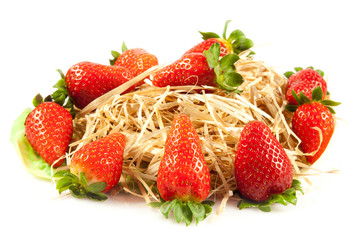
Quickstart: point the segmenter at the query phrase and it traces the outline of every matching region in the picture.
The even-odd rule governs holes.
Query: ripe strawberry
[[[157,185],[160,195],[165,202],[151,204],[155,207],[161,207],[163,213],[167,218],[169,212],[174,208],[174,216],[179,223],[184,219],[187,225],[191,223],[193,215],[197,223],[202,220],[210,213],[211,209],[208,204],[199,204],[208,197],[210,189],[210,177],[209,170],[204,158],[201,147],[199,137],[188,116],[181,114],[174,119],[168,136],[166,142],[164,155],[160,165],[157,177]],[[191,215],[187,215],[189,211]]]
[[[292,94],[292,90],[299,94],[301,91],[306,96],[311,98],[313,89],[319,86],[323,89],[323,98],[325,98],[327,91],[327,84],[323,77],[324,73],[320,70],[315,70],[312,68],[308,68],[304,69],[300,68],[295,68],[296,73],[290,72],[286,72],[285,75],[288,79],[286,90],[286,98],[290,104],[298,104]]]
[[[287,105],[289,106],[285,107],[289,110],[294,111],[292,122],[292,128],[294,132],[301,140],[300,147],[303,152],[307,154],[306,159],[310,164],[315,163],[324,152],[333,134],[335,126],[335,121],[332,113],[335,113],[331,106],[338,106],[340,103],[329,100],[322,100],[323,94],[321,87],[317,87],[312,92],[310,99],[301,92],[298,96],[292,89],[292,94],[300,106]]]
[[[120,133],[113,133],[101,139],[97,140],[85,145],[75,152],[71,160],[70,167],[70,172],[64,170],[58,172],[53,176],[56,178],[61,178],[57,183],[57,188],[61,194],[61,192],[69,189],[73,196],[81,198],[86,196],[89,198],[97,200],[104,200],[108,198],[104,193],[105,193],[112,189],[118,182],[122,172],[123,158],[123,154],[125,146],[125,136]]]
[[[146,51],[145,49],[139,48],[128,49],[124,42],[123,41],[122,50],[122,54],[119,53],[115,51],[112,51],[112,55],[115,59],[110,60],[110,64],[116,66],[120,66],[132,71],[134,77],[142,73],[152,67],[158,65],[158,60],[156,56]]]
[[[72,137],[73,127],[72,117],[69,111],[56,103],[50,102],[43,102],[36,107],[27,117],[25,123],[25,130],[26,136],[30,144],[33,148],[49,165],[53,165],[55,167],[59,167],[64,162],[67,149]]]
[[[208,50],[213,43],[220,43],[220,56],[222,57],[228,54],[234,53],[239,54],[239,53],[252,47],[253,43],[251,39],[246,38],[243,32],[239,30],[234,30],[227,39],[226,36],[227,27],[230,22],[230,20],[225,23],[223,35],[221,38],[218,34],[210,32],[200,32],[204,41],[196,45],[187,51],[184,55],[190,53],[203,53],[203,51]]]
[[[235,175],[238,190],[242,197],[246,200],[241,202],[239,206],[241,208],[252,206],[257,206],[264,211],[270,211],[270,204],[274,202],[279,202],[285,205],[287,204],[285,201],[295,204],[295,191],[290,192],[286,192],[290,187],[293,181],[293,170],[289,158],[281,145],[272,133],[269,127],[259,121],[256,120],[248,123],[243,129],[239,141],[234,163]],[[294,188],[298,188],[299,184],[295,181]],[[253,203],[246,199],[254,201]]]
[[[111,90],[119,86],[133,78],[133,74],[128,70],[122,67],[118,66],[108,66],[94,63],[90,62],[81,62],[74,65],[67,71],[66,77],[62,76],[65,81],[69,97],[72,99],[75,106],[81,109],[97,98],[101,96]],[[126,92],[133,90],[135,86],[131,86]]]
[[[169,86],[196,85],[201,86],[205,85],[218,86],[228,91],[238,91],[237,88],[243,81],[241,75],[237,74],[233,65],[239,58],[236,54],[230,54],[225,56],[219,60],[220,54],[220,46],[218,43],[214,43],[209,49],[203,53],[190,53],[183,55],[180,59],[158,71],[154,76],[152,82],[154,86],[160,87]]]

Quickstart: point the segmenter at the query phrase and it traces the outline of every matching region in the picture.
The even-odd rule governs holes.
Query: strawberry
[[[296,202],[295,191],[287,189],[300,189],[298,180],[293,182],[293,170],[289,158],[281,145],[272,133],[269,127],[259,121],[255,120],[248,123],[243,129],[239,140],[234,163],[234,172],[238,190],[241,196],[244,200],[238,203],[240,209],[247,207],[256,206],[261,210],[266,211],[270,211],[270,204],[276,202],[286,205],[286,201],[295,204]]]
[[[110,60],[110,64],[116,66],[120,66],[132,71],[134,77],[142,73],[152,67],[158,65],[158,60],[156,56],[147,52],[145,49],[139,48],[128,49],[124,42],[123,41],[122,50],[122,54],[119,53],[115,51],[112,51],[112,55],[115,59]]]
[[[205,203],[200,203],[207,198],[210,190],[210,177],[209,170],[204,158],[201,147],[199,137],[191,121],[186,115],[183,114],[178,116],[174,119],[168,136],[165,145],[164,157],[161,161],[157,177],[157,186],[161,197],[163,201],[158,203],[150,204],[154,207],[160,207],[164,215],[168,218],[168,214],[173,208],[175,217],[178,222],[184,220],[188,226],[192,220],[193,215],[197,223],[205,218],[211,211],[209,204]]]
[[[300,138],[301,142],[299,146],[302,151],[307,154],[306,159],[310,164],[315,163],[324,152],[333,134],[335,126],[335,121],[333,115],[335,112],[332,107],[341,104],[330,100],[322,100],[324,94],[320,86],[312,90],[312,94],[309,98],[301,92],[298,96],[294,90],[292,90],[292,94],[299,105],[288,105],[286,109],[294,112],[292,120],[292,131]]]
[[[54,175],[54,178],[60,178],[57,183],[57,188],[60,193],[68,189],[69,189],[73,196],[81,198],[86,196],[91,199],[100,200],[106,200],[107,196],[104,194],[113,188],[119,181],[122,171],[123,159],[123,155],[125,144],[125,136],[120,133],[114,133],[100,139],[92,142],[85,145],[75,152],[71,160],[70,167],[70,172],[65,170],[59,171]]]
[[[226,37],[227,27],[230,22],[229,19],[225,24],[223,35],[221,38],[218,34],[211,32],[200,32],[204,41],[201,42],[193,47],[187,51],[184,55],[190,53],[196,52],[197,53],[202,53],[210,48],[213,43],[220,43],[220,56],[222,57],[228,54],[234,53],[239,54],[239,53],[252,47],[253,43],[251,39],[246,38],[243,32],[239,30],[234,30],[227,39]]]
[[[62,165],[65,159],[65,154],[72,137],[73,127],[72,117],[69,111],[56,103],[50,102],[43,102],[36,106],[27,117],[25,123],[25,131],[27,139],[32,147],[49,165],[53,165],[54,167],[58,167]]]
[[[298,72],[294,73],[291,71],[287,72],[284,74],[288,79],[286,90],[286,98],[290,104],[298,104],[292,94],[292,89],[298,94],[301,92],[312,100],[311,98],[313,89],[319,86],[322,88],[323,94],[323,98],[325,98],[327,91],[327,84],[323,77],[324,75],[323,71],[319,70],[315,70],[311,67],[304,69],[298,67],[294,69]]]
[[[237,73],[233,64],[240,58],[235,54],[225,55],[219,62],[220,52],[220,46],[217,42],[211,45],[208,51],[204,51],[204,53],[188,53],[184,55],[178,60],[158,71],[154,76],[152,82],[154,86],[161,87],[167,86],[196,85],[201,86],[206,85],[217,86],[228,91],[240,92],[236,89],[243,81],[242,76]]]
[[[71,99],[75,106],[81,109],[88,105],[92,101],[113,89],[132,79],[133,75],[130,71],[125,68],[118,66],[108,66],[90,62],[81,62],[70,67],[70,68],[67,72],[66,77],[59,69],[62,79],[55,85],[58,89],[52,96],[55,102],[59,101],[58,99],[66,98],[67,94]],[[136,87],[134,85],[125,91],[128,92],[132,90]]]

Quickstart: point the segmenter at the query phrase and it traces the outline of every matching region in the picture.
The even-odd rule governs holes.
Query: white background
[[[358,158],[356,152],[357,120],[352,116],[357,113],[354,95],[357,87],[357,20],[354,1],[257,1],[71,1],[14,1],[1,1],[0,8],[0,56],[2,109],[1,120],[1,195],[0,214],[2,221],[0,233],[2,239],[17,239],[25,234],[32,239],[54,239],[103,238],[120,239],[125,235],[131,239],[207,237],[225,239],[231,237],[237,239],[248,237],[255,239],[260,237],[302,239],[349,236],[356,239],[357,191],[354,184]],[[213,218],[214,214],[197,226],[186,227],[182,224],[177,224],[171,219],[166,221],[159,211],[147,207],[142,199],[120,195],[102,203],[59,197],[53,185],[32,176],[25,171],[9,140],[12,121],[20,114],[25,107],[30,107],[33,96],[39,92],[45,95],[50,93],[52,85],[60,78],[55,69],[61,68],[65,72],[71,65],[84,60],[107,64],[111,50],[120,50],[123,40],[129,48],[141,47],[158,56],[160,64],[171,62],[195,44],[201,41],[198,30],[222,33],[224,22],[231,19],[229,31],[239,28],[255,42],[256,59],[275,67],[280,74],[296,66],[306,67],[311,65],[325,71],[332,98],[343,103],[337,109],[337,128],[328,148],[315,167],[324,170],[340,169],[339,174],[324,174],[311,178],[312,186],[305,185],[305,196],[299,195],[297,206],[275,206],[270,214],[253,209],[238,211],[235,202],[229,202],[223,214]]]

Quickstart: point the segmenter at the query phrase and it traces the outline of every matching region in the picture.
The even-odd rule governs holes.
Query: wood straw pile
[[[85,144],[114,132],[120,132],[125,134],[127,143],[125,148],[123,170],[119,186],[112,194],[122,191],[144,198],[147,203],[159,199],[156,187],[156,177],[160,162],[163,156],[165,143],[173,118],[180,113],[185,113],[190,117],[199,135],[201,141],[203,152],[211,174],[211,191],[209,197],[221,199],[221,209],[225,206],[226,202],[236,188],[233,165],[236,151],[236,145],[239,139],[241,131],[245,124],[252,120],[257,119],[267,124],[285,149],[292,163],[296,177],[310,167],[305,164],[303,155],[297,148],[299,140],[289,127],[291,115],[284,111],[285,103],[284,91],[287,80],[262,62],[255,60],[244,51],[240,56],[240,60],[235,64],[238,72],[243,76],[244,82],[239,89],[243,91],[241,95],[230,93],[211,87],[186,86],[157,88],[151,85],[149,80],[137,90],[122,96],[118,94],[124,91],[129,86],[123,86],[110,92],[94,102],[80,112],[75,119],[75,130],[82,140],[74,142],[70,145],[70,152],[67,157],[68,165],[75,150]],[[138,82],[142,76],[151,76],[159,67],[147,71],[131,81],[128,85]]]

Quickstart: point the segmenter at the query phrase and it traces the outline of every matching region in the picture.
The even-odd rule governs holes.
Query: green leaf
[[[226,39],[226,34],[228,25],[231,21],[232,20],[227,20],[225,23],[223,34],[223,39]]]
[[[123,41],[121,49],[122,51],[122,53],[128,50],[128,48],[125,43],[124,41]]]
[[[293,69],[297,72],[298,72],[304,68],[300,67],[296,67]]]
[[[191,211],[196,221],[196,225],[197,224],[205,218],[205,209],[202,204],[196,202],[192,202],[188,201],[187,204]]]
[[[209,49],[203,52],[204,56],[205,56],[207,61],[210,68],[212,68],[216,67],[219,63],[218,63],[220,55],[220,45],[219,43],[215,43],[211,45]]]
[[[14,145],[16,151],[23,165],[27,171],[31,174],[35,176],[43,179],[50,180],[51,178],[51,168],[49,164],[44,161],[38,153],[36,153],[28,141],[25,135],[25,122],[26,118],[33,109],[27,108],[19,115],[13,123],[11,130],[10,138],[10,142]]]
[[[71,185],[69,188],[70,192],[72,195],[73,196],[77,198],[82,198],[86,197],[86,194],[82,188],[79,188],[75,185]]]
[[[107,195],[103,193],[99,193],[87,192],[86,195],[89,199],[100,201],[104,201],[108,199],[108,196]]]
[[[239,60],[239,56],[236,54],[228,54],[224,56],[220,59],[219,63],[221,66],[222,70],[231,69],[235,69],[233,65],[234,64]]]
[[[299,93],[299,98],[302,103],[303,104],[312,102],[311,101],[308,97],[304,95],[302,91]]]
[[[321,103],[326,106],[337,106],[341,104],[340,102],[336,102],[331,100],[322,100]]]
[[[328,109],[332,114],[336,114],[335,110],[331,107],[330,106],[326,106]]]
[[[39,94],[37,94],[34,98],[32,102],[35,107],[36,107],[42,103],[43,103],[43,97]]]
[[[184,221],[187,227],[188,226],[191,224],[193,218],[193,214],[191,210],[186,203],[183,208],[183,211]]]
[[[319,86],[315,88],[314,88],[312,92],[312,100],[315,101],[321,101],[323,97],[323,92],[321,87]]]
[[[116,51],[112,50],[111,53],[111,54],[113,57],[114,58],[109,60],[111,66],[113,66],[117,60],[120,55],[120,53]]]
[[[290,112],[295,112],[299,106],[300,105],[293,105],[290,104],[286,105],[285,109]]]
[[[86,190],[87,188],[88,183],[84,173],[82,172],[80,172],[79,184],[80,183]]]
[[[55,70],[60,74],[61,78],[61,79],[65,80],[65,76],[63,72],[61,72],[63,71],[59,69]]]
[[[318,69],[315,70],[318,72],[323,78],[324,76],[324,72],[322,70]]]
[[[236,29],[238,30],[235,30],[232,32],[231,33],[228,39],[227,39],[230,43],[234,41],[237,41],[242,38],[245,38],[245,34],[240,30]]]
[[[184,219],[184,213],[183,209],[184,207],[182,202],[180,201],[179,201],[175,204],[173,214],[174,212],[174,216],[177,222],[178,223],[182,222]]]
[[[177,201],[175,198],[174,200],[165,202],[160,208],[161,211],[163,215],[167,218],[168,218],[169,213],[172,209],[176,203]]]
[[[284,75],[286,78],[290,78],[294,73],[293,71],[288,71],[284,73]]]
[[[61,178],[66,176],[69,172],[68,170],[58,170],[60,171],[56,171],[53,176],[53,178]]]
[[[148,205],[154,208],[159,208],[165,203],[163,202],[150,202],[152,203],[148,203]]]
[[[226,74],[224,74],[224,82],[225,86],[229,86],[231,88],[236,88],[242,84],[243,83],[243,79],[241,75],[235,72],[230,72]]]
[[[212,32],[203,32],[199,31],[199,32],[202,36],[202,39],[205,40],[212,38],[219,38],[221,37],[217,34]]]
[[[300,98],[293,89],[291,91],[292,95],[299,105],[302,105],[303,103]]]
[[[62,179],[61,177],[61,179],[57,181],[56,188],[57,189],[58,189],[67,188],[65,187],[69,188],[69,186],[73,184],[73,180],[70,178],[63,177]]]
[[[202,204],[210,206],[212,206],[216,203],[214,201],[206,200],[207,201],[203,201]]]
[[[95,183],[88,185],[87,190],[88,191],[92,193],[99,193],[101,192],[106,188],[107,184],[106,182],[98,182],[96,183]]]
[[[243,51],[249,49],[254,46],[254,44],[252,40],[247,38],[241,38],[239,39],[233,43],[233,47],[239,49],[241,51]]]

